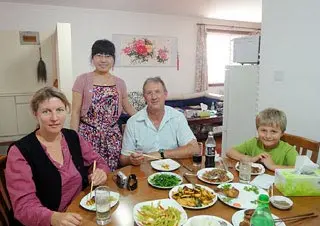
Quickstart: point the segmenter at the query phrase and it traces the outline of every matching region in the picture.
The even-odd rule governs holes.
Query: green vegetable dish
[[[259,194],[259,191],[258,187],[254,186],[246,186],[245,185],[244,190],[250,192],[251,191],[255,193],[255,194]]]
[[[175,186],[179,184],[180,184],[181,180],[177,177],[173,175],[167,174],[157,174],[150,180],[151,184],[160,187],[170,187]]]
[[[181,218],[181,212],[177,209],[173,207],[169,207],[166,209],[161,206],[159,202],[156,206],[150,205],[146,205],[142,206],[140,210],[138,210],[137,218],[139,222],[139,225],[158,226],[178,226]]]

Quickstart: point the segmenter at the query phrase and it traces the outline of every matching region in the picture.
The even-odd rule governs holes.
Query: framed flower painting
[[[116,47],[116,66],[164,66],[175,67],[177,64],[177,56],[178,52],[177,45],[177,38],[171,37],[153,36],[133,35],[129,35],[115,34],[111,37]]]

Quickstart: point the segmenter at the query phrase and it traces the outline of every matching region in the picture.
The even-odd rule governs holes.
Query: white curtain
[[[198,24],[197,27],[197,35],[196,56],[196,64],[195,85],[195,92],[199,92],[206,91],[208,88],[208,76],[207,59],[206,38],[206,26],[203,24]]]

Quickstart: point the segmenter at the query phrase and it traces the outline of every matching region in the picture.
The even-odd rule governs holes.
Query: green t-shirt
[[[237,146],[236,146],[232,148],[243,154],[245,154],[253,157],[258,155],[262,153],[267,153],[272,156],[272,158],[273,162],[277,165],[293,166],[295,165],[296,157],[298,154],[295,148],[289,144],[285,142],[281,141],[279,142],[278,146],[270,150],[265,150],[261,141],[255,137],[251,139]]]

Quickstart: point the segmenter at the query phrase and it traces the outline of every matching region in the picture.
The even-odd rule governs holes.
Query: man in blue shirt
[[[199,149],[196,138],[190,128],[184,115],[175,109],[169,106],[164,106],[168,93],[165,85],[159,76],[152,78],[148,78],[143,85],[143,93],[147,106],[131,117],[127,122],[123,139],[122,149],[120,159],[120,164],[123,166],[131,164],[135,165],[139,165],[143,162],[144,158],[141,152],[146,153],[155,157],[164,158],[184,158],[191,157],[193,153],[199,151]],[[128,153],[128,151],[133,152],[135,153]]]

